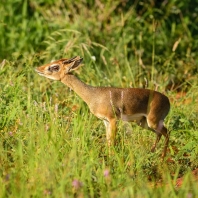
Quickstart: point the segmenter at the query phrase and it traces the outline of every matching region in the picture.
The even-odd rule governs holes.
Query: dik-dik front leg
[[[106,120],[104,120],[104,122],[106,129],[106,137],[108,146],[111,146],[115,144],[115,139],[117,127],[116,126],[116,119],[112,119],[108,121]]]

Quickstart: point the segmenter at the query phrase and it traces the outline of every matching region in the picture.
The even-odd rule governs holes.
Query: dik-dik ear
[[[65,67],[65,73],[68,73],[74,70],[78,69],[78,68],[83,60],[83,58],[81,58],[78,56],[67,60],[64,60],[63,63]]]

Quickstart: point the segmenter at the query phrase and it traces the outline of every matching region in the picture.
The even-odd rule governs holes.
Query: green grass
[[[165,1],[160,5],[153,5],[148,2],[132,1],[77,1],[37,0],[39,1],[1,0],[0,5],[1,18],[0,23],[0,126],[0,197],[198,197],[197,182],[194,182],[190,172],[198,167],[198,126],[197,122],[198,110],[198,62],[197,56],[198,34],[196,1]],[[105,141],[105,129],[102,122],[92,115],[82,100],[64,85],[41,77],[35,73],[34,68],[52,60],[65,57],[69,58],[80,54],[84,59],[84,66],[76,73],[84,82],[96,86],[141,87],[156,89],[166,94],[171,100],[171,110],[165,121],[166,125],[171,132],[170,143],[167,157],[163,163],[160,157],[163,148],[164,138],[160,143],[155,153],[150,152],[151,146],[155,139],[155,135],[151,132],[144,130],[133,124],[124,125],[120,122],[117,138],[118,143],[113,150],[113,155],[109,157],[108,148]],[[184,176],[183,184],[179,189],[175,185],[176,178]],[[178,98],[178,93],[185,93],[182,97]]]

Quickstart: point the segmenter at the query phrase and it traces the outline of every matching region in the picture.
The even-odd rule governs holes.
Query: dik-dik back
[[[103,97],[103,102],[105,106],[107,105],[114,106],[114,110],[120,111],[123,113],[128,115],[138,113],[148,114],[149,110],[154,108],[158,111],[166,112],[166,114],[169,110],[170,106],[169,99],[164,95],[158,92],[146,89],[132,88],[99,88],[100,92],[96,94],[96,97]],[[166,110],[163,109],[166,108]]]
[[[78,56],[70,59],[61,59],[57,61],[39,67],[35,70],[41,75],[54,80],[58,80],[60,81],[72,89],[86,102],[90,109],[92,113],[98,117],[103,120],[106,128],[106,133],[108,145],[114,144],[115,137],[116,133],[116,120],[120,119],[126,121],[134,121],[141,127],[149,129],[155,132],[157,136],[156,140],[152,148],[153,152],[162,135],[165,137],[165,144],[164,151],[162,156],[164,157],[168,146],[169,138],[169,134],[166,128],[163,123],[165,118],[168,113],[170,108],[170,104],[168,98],[163,94],[149,89],[131,88],[98,87],[94,87],[86,84],[73,75],[71,71],[78,69],[83,59]]]

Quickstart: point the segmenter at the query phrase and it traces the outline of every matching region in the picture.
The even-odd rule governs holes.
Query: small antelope
[[[147,89],[139,88],[125,88],[103,87],[94,87],[86,84],[73,75],[71,71],[78,69],[83,59],[78,56],[70,59],[61,59],[56,61],[39,67],[35,69],[38,74],[53,80],[58,80],[65,84],[77,93],[86,103],[89,106],[90,110],[94,115],[103,120],[106,128],[106,135],[107,141],[109,146],[114,144],[116,132],[116,121],[120,119],[124,121],[136,121],[137,124],[142,127],[151,130],[155,132],[157,136],[156,140],[151,150],[153,152],[162,135],[165,137],[165,145],[164,150],[162,156],[164,158],[168,146],[169,138],[169,134],[166,128],[163,124],[163,122],[168,113],[170,109],[170,105],[169,100],[166,96],[159,92]]]

